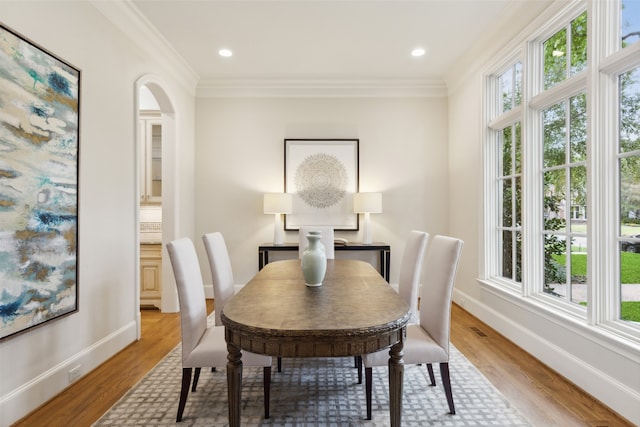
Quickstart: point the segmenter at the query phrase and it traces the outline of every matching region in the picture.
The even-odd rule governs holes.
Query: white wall
[[[360,142],[360,191],[381,191],[383,195],[383,213],[371,215],[373,239],[390,243],[392,252],[391,269],[391,282],[397,282],[398,271],[406,237],[411,229],[425,230],[433,235],[446,232],[448,227],[447,144],[447,103],[445,98],[420,99],[365,98],[361,99],[317,98],[277,98],[247,99],[197,98],[196,103],[196,236],[213,231],[221,231],[225,237],[232,261],[236,283],[246,283],[257,271],[257,245],[273,240],[273,216],[262,213],[262,193],[284,191],[284,138],[358,138]],[[212,283],[201,242],[196,242],[206,283]],[[362,239],[361,231],[337,232],[337,236],[357,241]],[[285,241],[298,241],[297,232],[291,231],[285,233]]]
[[[166,88],[179,115],[176,125],[180,143],[185,146],[186,159],[178,159],[177,163],[193,166],[193,95],[171,79],[145,49],[139,48],[108,22],[90,3],[84,1],[48,2],[1,1],[0,14],[3,24],[18,32],[81,69],[79,213],[79,312],[3,341],[0,345],[0,426],[7,426],[48,400],[69,385],[68,370],[79,365],[83,375],[136,339],[138,308],[136,298],[137,273],[136,222],[137,204],[134,138],[135,132],[134,81],[146,73],[154,72],[169,82]],[[183,179],[178,192],[184,192],[186,212],[190,212],[193,195],[192,174]],[[193,231],[193,216],[180,211],[177,232],[188,233]]]

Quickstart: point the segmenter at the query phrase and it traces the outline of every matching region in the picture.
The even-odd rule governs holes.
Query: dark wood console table
[[[335,251],[378,251],[380,256],[380,273],[389,283],[390,265],[390,245],[386,243],[376,242],[366,245],[359,242],[350,242],[346,244],[337,244],[333,247]],[[269,262],[269,252],[286,251],[298,251],[299,247],[297,242],[288,242],[281,245],[275,245],[272,243],[263,243],[258,247],[259,265],[259,271]]]

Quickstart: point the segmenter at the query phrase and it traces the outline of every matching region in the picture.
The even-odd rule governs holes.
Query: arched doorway
[[[137,169],[136,182],[136,206],[137,241],[137,266],[136,297],[134,302],[139,313],[141,303],[150,301],[164,312],[175,312],[179,310],[176,290],[169,261],[166,256],[165,243],[175,238],[175,197],[174,192],[175,184],[173,179],[175,167],[174,160],[176,141],[175,110],[163,83],[158,77],[147,75],[137,80],[135,85],[136,143],[136,165]],[[142,283],[141,268],[147,269],[148,265],[141,266],[140,252],[141,244],[141,213],[146,219],[159,220],[159,228],[145,231],[153,233],[158,245],[157,273],[160,281],[159,296],[151,298],[140,289]],[[143,116],[153,110],[151,124],[156,124],[161,131],[159,145],[145,148],[145,140],[139,136],[149,132],[154,133],[153,126],[141,129],[149,124]],[[149,109],[146,97],[150,94],[155,103],[153,108]],[[140,337],[140,315],[138,315],[138,340]],[[160,167],[153,167],[152,163],[161,161]],[[150,174],[154,176],[148,180],[140,178]],[[145,165],[149,167],[149,174],[144,171]],[[150,158],[145,158],[145,153],[149,153]],[[144,199],[149,203],[141,203]]]

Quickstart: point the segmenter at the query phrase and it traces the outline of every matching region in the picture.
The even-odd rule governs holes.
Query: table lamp
[[[287,193],[264,193],[263,208],[265,214],[274,214],[275,221],[274,224],[274,245],[283,245],[283,234],[281,222],[281,214],[288,214],[292,213],[292,195]]]
[[[372,243],[370,228],[370,213],[382,213],[382,194],[378,192],[369,192],[367,193],[355,193],[353,201],[354,213],[364,213],[363,238],[363,244],[367,245]]]

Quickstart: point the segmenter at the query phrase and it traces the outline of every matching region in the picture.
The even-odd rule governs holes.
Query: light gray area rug
[[[353,367],[353,358],[313,358],[283,359],[282,372],[276,372],[275,357],[272,372],[270,419],[264,420],[262,368],[244,367],[243,374],[241,421],[243,426],[389,426],[388,384],[386,368],[373,368],[373,420],[365,420],[366,412],[364,384],[357,384],[357,369]],[[453,345],[450,368],[456,415],[449,414],[445,395],[440,383],[438,367],[434,365],[438,386],[430,388],[426,366],[405,365],[402,426],[475,426],[530,426],[528,422]],[[181,379],[180,346],[178,346],[102,417],[93,426],[228,426],[226,370],[223,366],[214,372],[203,368],[196,393],[189,394],[182,423],[175,423]]]

